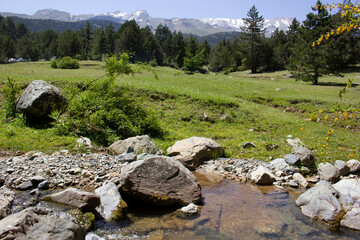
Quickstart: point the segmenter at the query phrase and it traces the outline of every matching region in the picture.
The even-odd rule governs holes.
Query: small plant
[[[5,86],[3,89],[3,93],[5,98],[5,102],[3,106],[4,111],[7,118],[15,118],[17,113],[16,110],[16,100],[17,100],[16,96],[20,89],[20,87],[19,85],[14,78],[10,77],[7,77],[7,81],[5,82]]]
[[[51,67],[57,69],[55,68],[64,69],[77,69],[81,66],[79,66],[79,61],[70,57],[64,57],[58,60],[52,60],[51,63]]]

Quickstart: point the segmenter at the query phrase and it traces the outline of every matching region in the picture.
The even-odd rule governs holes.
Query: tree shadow
[[[347,85],[347,83],[333,82],[319,82],[319,84],[317,85],[322,86],[329,86],[342,87],[346,87]],[[360,84],[352,83],[352,87],[356,87]]]

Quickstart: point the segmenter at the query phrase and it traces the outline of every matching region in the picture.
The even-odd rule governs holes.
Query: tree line
[[[93,29],[89,23],[79,31],[68,30],[62,33],[49,30],[39,33],[30,33],[25,24],[21,23],[15,24],[11,17],[4,18],[0,16],[0,61],[6,63],[8,58],[17,57],[34,60],[68,56],[82,60],[92,59],[101,61],[106,54],[125,52],[130,54],[132,62],[147,62],[153,65],[169,66],[185,70],[189,72],[200,71],[228,72],[249,69],[252,73],[288,69],[294,73],[294,77],[317,84],[320,76],[324,74],[337,73],[342,69],[359,62],[359,45],[358,36],[355,32],[351,31],[333,37],[320,45],[312,46],[312,42],[323,34],[341,25],[344,20],[339,14],[330,14],[326,8],[314,7],[302,23],[294,19],[287,31],[276,29],[269,38],[265,37],[263,24],[264,20],[254,5],[244,18],[245,26],[241,28],[241,36],[235,36],[230,40],[221,40],[212,49],[206,40],[202,42],[192,35],[186,37],[180,32],[172,31],[165,25],[159,25],[154,32],[148,27],[142,28],[133,20],[126,22],[116,32],[113,25]],[[316,6],[321,6],[322,2],[318,1]]]

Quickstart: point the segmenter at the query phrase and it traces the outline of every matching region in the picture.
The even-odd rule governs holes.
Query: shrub
[[[5,102],[3,106],[3,107],[5,114],[6,117],[10,117],[12,118],[16,117],[16,96],[19,90],[20,90],[20,86],[17,83],[14,78],[10,77],[7,77],[7,81],[5,82],[5,86],[3,89],[3,93],[5,98]]]
[[[81,66],[79,66],[79,61],[77,59],[73,59],[70,57],[64,57],[59,60],[52,60],[51,62],[51,66],[52,68],[67,69],[77,69]]]

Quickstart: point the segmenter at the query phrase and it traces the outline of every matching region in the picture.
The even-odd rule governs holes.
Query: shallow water
[[[96,222],[94,233],[108,240],[113,239],[216,239],[359,239],[360,232],[343,229],[339,232],[330,231],[324,223],[313,221],[302,215],[300,209],[295,205],[294,201],[301,192],[297,191],[286,192],[275,187],[260,187],[250,184],[243,184],[226,181],[219,182],[203,175],[196,174],[203,188],[204,204],[199,215],[188,218],[178,212],[172,212],[162,213],[154,212],[130,213],[128,220],[118,223],[112,223]]]

